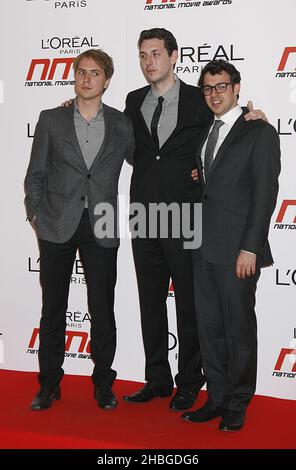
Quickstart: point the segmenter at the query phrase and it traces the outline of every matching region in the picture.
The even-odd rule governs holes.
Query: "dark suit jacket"
[[[177,125],[173,132],[164,144],[158,153],[141,112],[141,106],[151,86],[147,86],[129,93],[127,97],[125,113],[130,117],[134,130],[136,145],[134,160],[134,167],[131,185],[131,201],[142,202],[195,202],[200,196],[199,185],[191,179],[191,170],[196,167],[195,157],[201,138],[202,132],[212,119],[212,114],[206,106],[203,98],[198,88],[188,85],[181,81],[180,86],[179,104]],[[156,159],[157,155],[161,159]]]
[[[72,237],[79,223],[85,204],[85,200],[87,196],[91,223],[94,229],[95,221],[94,208],[98,203],[107,202],[114,206],[115,224],[117,219],[117,204],[118,180],[124,157],[131,163],[134,149],[134,144],[132,128],[130,121],[122,112],[103,104],[105,127],[105,134],[103,143],[90,169],[86,165],[77,138],[74,125],[74,104],[68,108],[59,107],[51,110],[42,111],[36,127],[29,166],[25,180],[25,190],[26,194],[25,203],[28,217],[32,219],[36,214],[37,220],[37,234],[39,238],[58,243],[64,243]],[[114,247],[120,244],[115,230],[115,237],[96,239],[101,246],[108,247]]]
[[[268,241],[268,234],[271,217],[275,207],[278,190],[278,178],[280,171],[280,147],[279,138],[275,128],[263,120],[259,120],[247,122],[242,114],[237,120],[218,151],[213,163],[206,183],[204,182],[200,155],[203,143],[197,155],[197,163],[203,191],[202,202],[203,200],[202,243],[201,250],[203,256],[207,261],[220,264],[234,264],[241,249],[258,254],[258,266],[271,265],[273,261]],[[203,144],[207,137],[210,125],[204,135]]]

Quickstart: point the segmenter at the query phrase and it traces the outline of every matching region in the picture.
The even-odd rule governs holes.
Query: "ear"
[[[172,53],[171,57],[170,57],[172,65],[175,65],[177,61],[178,57],[178,51],[176,50],[175,49]]]
[[[237,97],[239,96],[240,90],[240,83],[238,83],[234,85],[234,93],[236,96]]]
[[[111,81],[111,78],[110,78],[106,80],[104,86],[104,91],[108,88]]]

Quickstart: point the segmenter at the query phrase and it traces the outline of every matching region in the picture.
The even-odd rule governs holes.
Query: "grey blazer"
[[[134,151],[134,140],[131,122],[122,112],[103,104],[103,108],[105,124],[105,136],[101,147],[90,169],[86,165],[77,138],[74,125],[74,105],[67,108],[58,107],[54,109],[42,111],[37,124],[32,148],[30,161],[25,179],[25,203],[28,219],[32,220],[36,215],[36,229],[38,238],[57,243],[64,243],[72,237],[80,221],[87,196],[91,224],[93,231],[99,216],[94,214],[97,203],[107,202],[111,204],[114,210],[115,233],[105,238],[96,238],[98,244],[104,247],[114,247],[119,246],[119,237],[117,231],[117,205],[118,181],[124,157],[131,165]]]

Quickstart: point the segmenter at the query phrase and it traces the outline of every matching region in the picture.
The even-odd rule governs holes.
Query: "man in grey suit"
[[[204,370],[207,382],[208,400],[204,406],[195,411],[188,412],[183,415],[184,420],[200,423],[222,416],[219,426],[220,431],[237,431],[243,427],[246,409],[255,392],[257,365],[257,330],[255,310],[255,294],[261,268],[273,264],[268,238],[270,221],[276,202],[278,190],[278,178],[280,171],[280,148],[278,135],[274,127],[262,120],[247,122],[244,117],[245,111],[238,104],[241,75],[233,65],[222,60],[214,60],[206,65],[201,74],[199,82],[206,103],[215,116],[204,133],[204,137],[197,155],[197,163],[202,191],[203,212],[202,227],[202,246],[194,252],[194,275],[198,330]]]
[[[66,317],[70,280],[77,249],[78,248],[86,277],[89,311],[91,315],[91,355],[95,365],[92,377],[94,385],[94,396],[99,406],[104,409],[114,409],[118,403],[111,389],[117,373],[112,368],[116,345],[116,330],[114,314],[114,291],[116,280],[116,265],[119,242],[117,231],[117,203],[118,181],[124,158],[131,164],[134,150],[134,143],[132,126],[128,118],[123,113],[102,103],[102,96],[109,84],[114,71],[112,58],[101,50],[90,49],[79,55],[74,62],[76,100],[67,108],[58,108],[42,111],[35,132],[30,161],[25,180],[25,203],[28,217],[37,234],[40,253],[40,278],[43,302],[40,325],[39,376],[40,389],[31,404],[31,410],[40,410],[51,407],[53,401],[61,396],[60,383],[64,373],[62,367],[64,359]],[[113,209],[115,230],[112,236],[96,231],[98,204],[109,203]]]

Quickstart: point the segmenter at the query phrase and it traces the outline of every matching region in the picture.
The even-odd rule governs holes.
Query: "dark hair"
[[[103,50],[99,49],[90,49],[85,51],[76,57],[73,63],[74,72],[76,72],[79,66],[81,59],[85,57],[93,59],[96,63],[97,64],[104,70],[106,79],[107,79],[111,78],[114,72],[114,67],[112,58],[106,53]]]
[[[206,73],[210,73],[212,75],[220,74],[221,72],[225,72],[229,74],[231,83],[234,84],[240,83],[241,79],[241,77],[240,72],[236,69],[234,65],[228,62],[221,59],[219,60],[213,60],[206,65],[202,70],[198,82],[198,86],[202,88],[203,86],[204,81],[204,77]]]
[[[156,38],[164,41],[164,45],[166,50],[167,50],[169,56],[171,56],[173,51],[178,49],[177,41],[171,32],[163,28],[153,28],[149,30],[143,30],[140,34],[138,42],[138,48],[140,49],[141,46],[144,40],[154,39]]]

